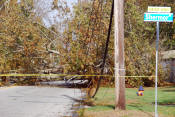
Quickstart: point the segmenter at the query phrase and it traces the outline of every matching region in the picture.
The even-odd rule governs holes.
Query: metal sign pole
[[[156,72],[155,77],[156,75],[155,82],[155,117],[158,117],[157,104],[157,81],[158,77],[157,79],[158,73],[158,55],[159,41],[159,22],[157,22],[157,33],[156,46],[156,69],[155,74]]]
[[[158,57],[159,41],[159,22],[173,22],[173,13],[169,13],[171,12],[171,7],[159,7],[149,6],[148,9],[148,13],[144,13],[144,21],[149,22],[157,22],[157,33],[156,37],[157,35],[156,44],[156,66],[155,77],[156,75],[155,80],[155,117],[158,117],[158,113],[157,96],[158,98],[157,90],[158,74]]]

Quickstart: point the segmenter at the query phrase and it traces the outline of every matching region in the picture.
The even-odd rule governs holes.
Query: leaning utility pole
[[[114,0],[114,20],[115,24],[114,28],[115,32],[115,39],[114,43],[115,49],[115,96],[116,94],[115,103],[115,109],[120,109],[125,110],[126,106],[125,105],[125,73],[124,54],[124,0]]]

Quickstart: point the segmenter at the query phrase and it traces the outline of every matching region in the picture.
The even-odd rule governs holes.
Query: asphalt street
[[[74,105],[78,103],[74,100],[80,100],[83,95],[83,93],[78,89],[65,88],[49,87],[43,87],[25,86],[14,86],[16,87],[4,88],[0,88],[0,117],[55,117],[72,116],[73,109],[72,111],[73,104]]]

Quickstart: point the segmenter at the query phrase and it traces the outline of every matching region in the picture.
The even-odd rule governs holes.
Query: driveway
[[[71,110],[72,106],[76,104],[75,100],[80,100],[83,95],[83,93],[78,89],[65,88],[49,87],[44,87],[26,86],[14,86],[16,87],[4,88],[0,88],[0,117],[55,117],[72,116],[72,114],[73,110]]]

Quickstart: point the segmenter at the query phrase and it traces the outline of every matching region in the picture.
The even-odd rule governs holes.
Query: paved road
[[[17,87],[5,88],[0,88],[0,117],[57,117],[68,116],[72,116],[72,109],[71,111],[72,106],[76,103],[74,99],[81,99],[82,94],[83,95],[79,89],[58,88],[52,87],[42,87],[24,86],[15,86]]]

